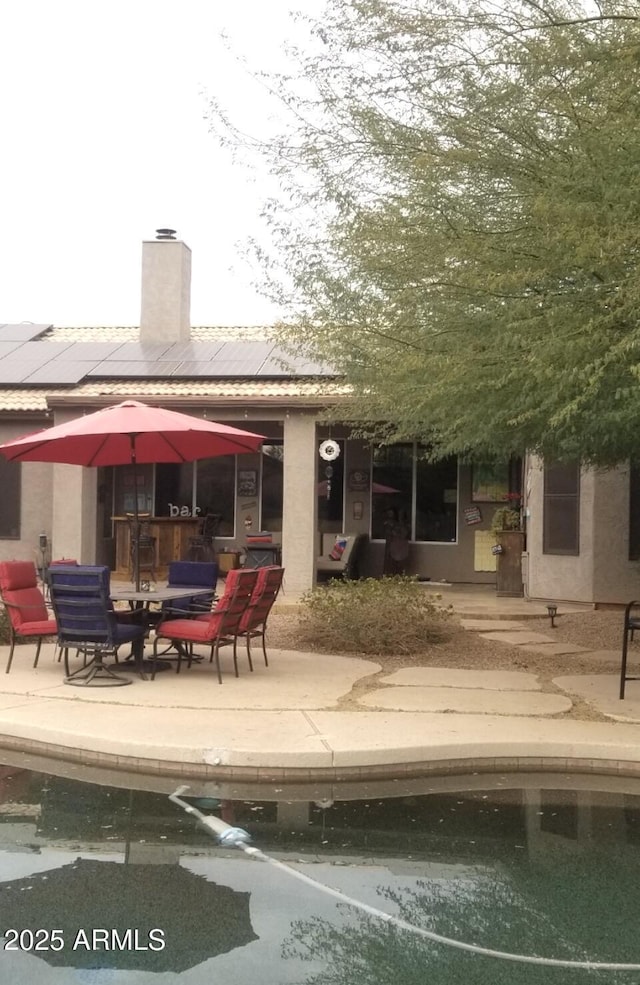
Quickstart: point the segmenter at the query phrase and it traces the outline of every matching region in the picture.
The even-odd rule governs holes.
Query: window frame
[[[410,493],[411,499],[410,508],[407,512],[411,533],[410,538],[411,543],[423,545],[458,546],[460,539],[460,476],[461,464],[459,456],[450,456],[455,459],[456,483],[456,494],[455,509],[453,513],[455,524],[455,538],[444,540],[425,540],[416,538],[417,530],[419,462],[420,456],[425,446],[416,441],[412,442],[397,442],[397,446],[411,447],[411,489]],[[371,478],[369,536],[373,542],[382,542],[384,538],[373,536],[373,488],[375,480],[375,468],[374,457],[372,452],[370,468]]]
[[[580,556],[580,523],[581,489],[581,471],[579,462],[555,463],[543,465],[543,506],[542,529],[542,551],[543,555],[560,556]],[[554,546],[550,541],[550,514],[555,504],[574,504],[574,546],[570,548]],[[551,470],[572,469],[575,473],[575,490],[568,492],[551,492],[548,487],[551,476]]]
[[[2,473],[0,477],[0,484],[3,489],[3,503],[2,512],[3,516],[11,511],[6,509],[7,495],[7,487],[15,498],[10,502],[12,513],[10,519],[14,521],[13,525],[18,531],[14,534],[3,534],[0,523],[0,541],[20,541],[22,533],[22,462],[11,462],[2,458],[0,469]],[[7,475],[11,477],[7,483]]]

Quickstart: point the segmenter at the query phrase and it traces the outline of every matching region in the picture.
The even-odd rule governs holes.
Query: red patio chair
[[[10,634],[10,651],[5,673],[10,672],[16,640],[37,638],[35,659],[33,666],[37,666],[43,637],[57,636],[57,622],[48,612],[43,594],[38,586],[36,565],[32,562],[20,561],[0,562],[0,596],[8,614]]]
[[[266,623],[283,581],[284,568],[277,566],[267,566],[258,569],[258,575],[251,600],[240,621],[238,636],[245,638],[249,668],[253,672],[250,644],[251,639],[261,638],[265,665],[268,666],[268,662],[265,639]]]
[[[212,613],[189,619],[170,619],[162,622],[158,625],[154,642],[152,681],[155,677],[157,662],[157,648],[159,639],[170,639],[177,645],[178,654],[177,671],[179,673],[183,655],[188,661],[188,666],[191,666],[194,644],[202,644],[211,647],[210,663],[215,658],[218,681],[222,683],[219,655],[219,646],[233,644],[234,675],[238,678],[237,653],[237,637],[241,619],[251,600],[259,571],[251,569],[233,569],[228,573],[224,593]]]

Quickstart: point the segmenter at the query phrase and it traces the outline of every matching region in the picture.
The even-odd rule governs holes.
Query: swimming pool
[[[177,783],[159,777],[117,786],[112,776],[61,764],[58,776],[18,756],[0,771],[0,928],[5,932],[0,963],[0,982],[25,983],[223,983],[376,985],[544,983],[639,982],[640,973],[528,964],[482,953],[482,949],[575,962],[640,963],[638,925],[640,873],[640,780],[556,774],[477,774],[337,787],[277,788],[201,785],[186,792],[189,804],[251,834],[252,844],[296,874],[223,846],[166,796]],[[479,948],[466,951],[427,938],[429,934]],[[353,901],[326,894],[325,886]]]

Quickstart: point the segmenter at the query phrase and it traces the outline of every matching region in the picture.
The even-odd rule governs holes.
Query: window
[[[372,492],[372,518],[371,535],[373,539],[385,539],[385,520],[391,511],[411,519],[411,539],[415,541],[434,542],[455,542],[457,535],[457,459],[449,458],[434,463],[420,457],[421,448],[413,444],[398,444],[375,449],[373,457]]]
[[[175,511],[185,507],[192,511],[194,466],[192,462],[187,463],[165,463],[156,465],[155,480],[155,516],[180,515]]]
[[[636,463],[631,463],[630,467],[629,508],[629,560],[640,560],[640,465]]]
[[[457,459],[448,458],[432,463],[418,457],[416,464],[416,506],[414,539],[418,541],[437,542],[455,542],[457,535]]]
[[[337,443],[340,449],[340,455],[331,461],[327,461],[321,458],[318,450],[318,527],[321,532],[341,532],[343,529],[345,442],[339,439]]]
[[[579,505],[580,471],[578,463],[547,465],[544,469],[543,545],[543,554],[579,555]]]
[[[283,496],[283,475],[284,447],[282,441],[271,441],[262,445],[261,517],[261,530],[282,532]]]
[[[213,514],[219,514],[222,518],[218,533],[219,537],[233,537],[235,533],[235,506],[236,456],[226,455],[210,459],[202,460],[197,462],[197,505],[200,509],[200,515]]]
[[[130,466],[116,467],[114,471],[115,495],[114,503],[115,514],[120,516],[135,512],[136,500],[134,485],[134,469]],[[141,464],[136,467],[135,477],[137,492],[137,507],[139,512],[148,513],[152,512],[153,465]]]
[[[21,464],[0,458],[0,489],[2,494],[0,498],[0,539],[20,539],[21,509]]]

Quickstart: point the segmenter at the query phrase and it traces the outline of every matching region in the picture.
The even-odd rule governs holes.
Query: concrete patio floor
[[[239,648],[240,677],[235,678],[229,648],[221,651],[224,684],[220,686],[208,660],[176,675],[172,668],[145,682],[133,674],[131,686],[78,688],[64,684],[62,665],[55,660],[54,646],[44,646],[37,670],[32,668],[33,647],[18,646],[10,675],[0,674],[0,747],[110,768],[190,777],[290,781],[318,778],[351,779],[470,769],[572,769],[640,776],[640,681],[628,682],[626,701],[618,701],[616,674],[557,677],[555,693],[543,692],[535,675],[523,672],[416,667],[381,676],[379,664],[357,658],[270,649],[270,667],[265,667],[259,649],[254,656],[254,673],[249,672],[243,648]],[[552,635],[527,633],[526,619],[546,615],[546,605],[518,599],[498,599],[492,592],[429,586],[451,604],[471,632],[487,628],[494,643],[557,648]],[[576,701],[584,702],[608,721],[567,718]],[[7,647],[0,647],[0,668],[6,663]]]

